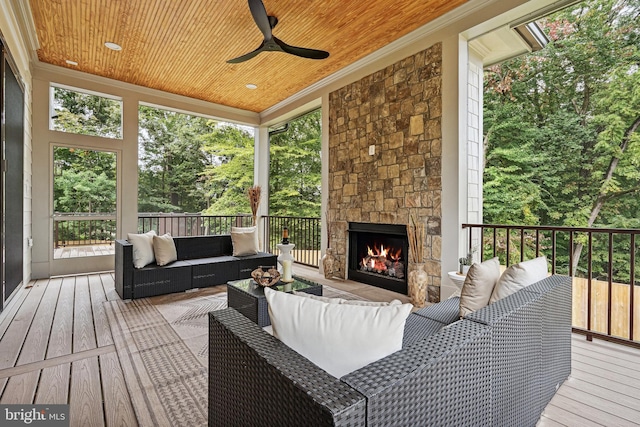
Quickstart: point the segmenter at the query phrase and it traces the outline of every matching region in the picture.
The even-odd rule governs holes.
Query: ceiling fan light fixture
[[[252,90],[254,90],[258,88],[259,87],[255,84],[251,83],[247,84],[246,83],[246,88]]]
[[[105,46],[110,49],[116,51],[121,51],[122,49],[122,47],[116,43],[110,42],[105,42]]]

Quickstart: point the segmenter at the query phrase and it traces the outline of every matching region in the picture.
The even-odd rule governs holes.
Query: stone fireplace
[[[339,275],[361,281],[353,268],[349,268],[350,223],[387,224],[405,227],[412,220],[423,222],[428,232],[424,243],[425,269],[429,276],[428,301],[439,302],[441,270],[441,97],[441,44],[437,44],[339,89],[329,94],[329,185],[327,218],[331,232],[330,241],[340,267]]]

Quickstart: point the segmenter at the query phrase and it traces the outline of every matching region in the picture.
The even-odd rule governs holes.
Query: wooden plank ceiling
[[[467,0],[384,0],[362,1],[327,0],[263,0],[268,14],[278,17],[279,22],[273,32],[276,37],[291,45],[330,51],[330,58],[323,60],[309,60],[278,52],[265,52],[244,63],[230,65],[225,61],[256,49],[262,41],[262,35],[254,23],[246,0],[30,0],[40,48],[37,53],[40,61],[122,81],[251,111],[260,112],[466,2]],[[118,52],[106,49],[104,42],[115,42],[124,48]],[[247,83],[257,84],[257,91],[245,88]],[[78,62],[77,66],[67,65],[66,60]]]

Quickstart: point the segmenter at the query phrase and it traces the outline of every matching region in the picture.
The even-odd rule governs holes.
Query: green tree
[[[209,119],[146,106],[139,106],[139,148],[138,157],[139,171],[138,194],[138,212],[199,212],[208,207],[208,200],[201,177],[209,161],[203,146],[204,135],[214,132],[217,123]]]
[[[122,138],[122,103],[117,100],[53,86],[53,104],[55,113],[52,119],[53,129],[61,131],[80,134],[113,138]]]
[[[114,153],[61,147],[54,147],[54,211],[64,213],[108,213],[115,212],[116,204],[116,158]]]
[[[552,42],[542,50],[492,67],[485,73],[485,137],[486,163],[484,193],[485,223],[518,223],[577,226],[616,226],[625,222],[622,218],[637,218],[640,205],[637,196],[640,189],[638,129],[640,125],[640,29],[637,24],[640,13],[640,3],[632,0],[596,0],[585,2],[552,15],[540,22]],[[580,256],[581,245],[574,247],[574,266]]]
[[[210,133],[202,135],[203,149],[210,161],[201,173],[203,188],[207,198],[212,201],[210,206],[205,209],[204,213],[215,215],[235,215],[241,213],[251,213],[246,192],[253,184],[254,148],[254,141],[252,136],[246,129],[230,124],[221,124],[212,129]]]
[[[320,217],[321,171],[320,151],[321,147],[321,110],[316,110],[289,122],[288,131],[273,135],[270,139],[270,214],[284,216]]]

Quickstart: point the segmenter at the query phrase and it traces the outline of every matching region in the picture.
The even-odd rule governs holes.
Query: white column
[[[266,126],[254,127],[254,185],[259,185],[261,188],[261,199],[259,208],[257,214],[257,221],[261,245],[263,250],[266,250],[264,239],[264,222],[261,217],[269,214],[269,179],[270,157],[270,148],[268,130]]]
[[[325,231],[327,228],[327,222],[326,213],[328,209],[329,181],[329,96],[327,92],[322,96],[321,133],[321,231],[321,255],[323,255],[328,243],[327,241],[328,237]]]

